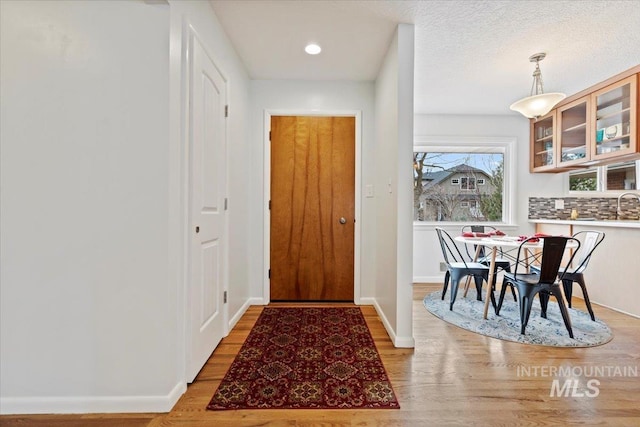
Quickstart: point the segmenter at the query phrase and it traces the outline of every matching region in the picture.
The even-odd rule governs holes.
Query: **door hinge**
[[[229,106],[227,105],[225,105],[225,117],[228,117],[229,113]]]
[[[225,211],[228,210],[228,198],[225,198],[224,201],[224,209]]]
[[[269,131],[269,141],[271,141],[271,131]]]
[[[271,200],[269,200],[268,205],[268,209],[271,210],[271,205],[272,207],[271,203]]]
[[[270,280],[271,276],[271,269],[269,269],[268,272],[268,277]]]
[[[227,291],[224,291],[223,298],[223,303],[226,304],[227,302],[227,298],[228,300],[227,296],[227,294],[228,296]]]

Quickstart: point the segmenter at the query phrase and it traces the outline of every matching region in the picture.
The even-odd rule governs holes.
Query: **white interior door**
[[[187,352],[187,381],[192,382],[224,335],[224,318],[225,238],[226,141],[225,120],[226,89],[224,80],[198,39],[191,35],[191,63],[189,103],[190,117],[190,209],[189,220],[190,246],[189,250],[190,258],[189,299],[187,307],[190,318]]]

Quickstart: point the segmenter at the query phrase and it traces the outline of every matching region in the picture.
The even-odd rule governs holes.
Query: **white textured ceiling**
[[[398,23],[415,24],[415,112],[419,114],[515,114],[507,108],[514,101],[529,94],[534,65],[527,60],[532,53],[547,52],[547,58],[540,63],[546,92],[560,91],[570,95],[640,63],[640,0],[601,1],[589,0],[555,1],[482,1],[478,0],[422,1],[329,1],[294,0],[288,1],[255,0],[210,1],[215,12],[253,79],[349,80],[374,80]],[[310,41],[319,43],[324,51],[318,56],[305,55],[303,46]]]

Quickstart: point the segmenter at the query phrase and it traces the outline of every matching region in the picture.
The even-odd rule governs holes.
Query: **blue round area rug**
[[[587,312],[569,308],[569,312],[574,336],[573,340],[569,335],[554,297],[550,298],[547,310],[547,319],[541,318],[539,300],[536,296],[524,335],[520,334],[520,318],[518,302],[514,301],[511,293],[507,291],[499,316],[495,316],[495,310],[490,306],[487,320],[483,319],[484,302],[476,300],[476,289],[470,289],[465,299],[462,295],[464,291],[460,290],[452,311],[449,310],[450,297],[448,292],[442,301],[440,290],[426,296],[423,301],[425,308],[435,316],[447,322],[472,332],[499,339],[521,343],[557,347],[589,347],[602,345],[610,341],[613,337],[611,330],[604,322],[597,318],[593,322]]]

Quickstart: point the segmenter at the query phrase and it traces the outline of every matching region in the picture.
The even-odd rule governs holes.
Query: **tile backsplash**
[[[623,215],[619,218],[616,217],[617,204],[617,198],[606,198],[568,197],[544,198],[530,197],[528,215],[529,219],[550,219],[563,220],[570,219],[571,209],[577,209],[579,218],[595,218],[596,220],[631,219],[640,219],[640,203],[636,197],[628,196],[621,200],[621,208]],[[555,204],[556,200],[564,200],[564,209],[555,209]]]

